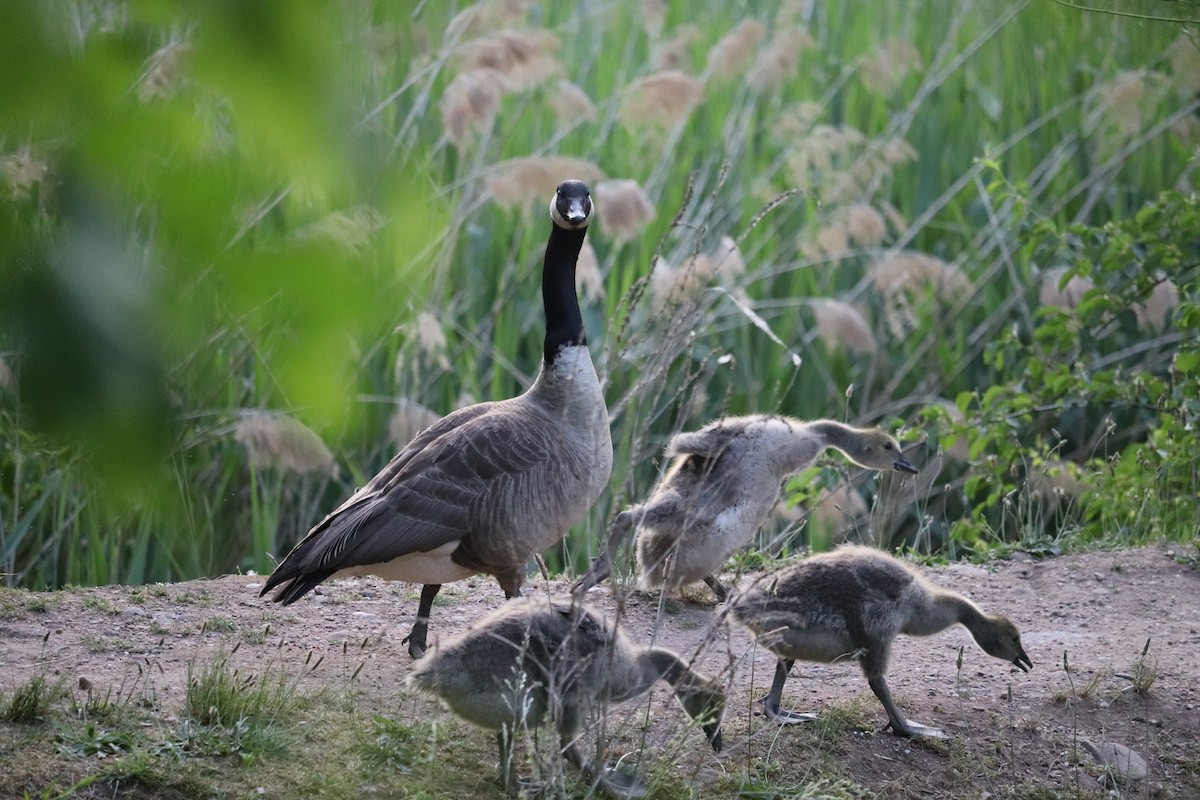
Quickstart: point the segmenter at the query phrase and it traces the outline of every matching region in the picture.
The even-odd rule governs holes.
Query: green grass
[[[0,570],[11,585],[145,583],[270,567],[303,533],[393,455],[387,420],[401,397],[445,414],[465,401],[508,397],[527,387],[542,351],[538,268],[546,230],[544,189],[508,208],[488,197],[510,159],[562,155],[593,162],[607,177],[637,180],[657,214],[626,241],[599,222],[591,233],[605,294],[584,299],[584,320],[612,413],[616,461],[611,488],[548,561],[553,569],[584,567],[617,509],[645,494],[669,433],[727,413],[770,411],[904,427],[923,464],[960,436],[976,451],[916,487],[852,475],[873,513],[860,532],[880,543],[954,554],[1069,537],[1093,524],[1086,508],[1039,505],[1022,488],[1025,473],[1053,454],[1088,468],[1153,438],[1158,423],[1131,399],[1105,436],[1104,402],[1074,404],[1065,390],[999,439],[995,422],[1026,411],[991,403],[990,387],[1029,397],[1079,354],[1055,352],[1040,376],[1022,374],[1001,358],[1007,337],[1024,346],[1038,328],[1041,272],[1090,260],[1095,253],[1052,247],[1038,228],[1130,220],[1165,188],[1194,189],[1195,50],[1177,25],[1086,11],[1046,0],[994,5],[912,0],[863,11],[853,1],[814,4],[802,19],[796,3],[665,2],[661,21],[631,0],[556,6],[471,27],[436,3],[409,10],[361,4],[326,15],[260,10],[273,46],[242,35],[245,20],[215,8],[156,14],[107,2],[31,5],[10,22],[0,43],[29,77],[0,107],[0,155],[5,161],[0,282],[5,300],[0,355],[20,393],[0,385]],[[463,139],[448,140],[442,120],[466,60],[458,36],[478,38],[501,26],[548,31],[558,42],[544,57],[591,99],[594,116],[556,117],[556,82],[502,92],[491,115],[473,110]],[[1114,542],[1198,537],[1195,504],[1170,504],[1196,487],[1195,468],[1155,470],[1156,482],[1119,474],[1120,510],[1155,503],[1162,517],[1105,519]],[[660,68],[667,53],[681,71],[703,80],[703,98],[677,122],[623,115],[634,82]],[[1102,341],[1083,363],[1167,380],[1176,334],[1186,342],[1200,322],[1181,314],[1162,335]],[[696,254],[715,254],[725,236],[736,240],[744,269],[711,276],[678,303],[663,305],[654,258],[679,269]],[[900,250],[937,257],[956,292],[880,290],[871,265]],[[852,352],[829,338],[814,300],[850,302],[861,314],[872,345]],[[744,20],[761,22],[766,33],[728,77],[707,66],[715,44]],[[296,421],[329,445],[331,459],[303,460],[297,431],[249,435],[250,410]],[[808,40],[788,69],[747,92],[747,75],[769,76],[754,60],[801,24]],[[964,421],[956,426],[928,410],[963,398]],[[1175,270],[1182,301],[1195,295],[1194,264]],[[772,546],[788,553],[809,543],[804,529]],[[1128,0],[1123,11],[1159,13],[1156,3]],[[40,319],[71,321],[43,336]]]

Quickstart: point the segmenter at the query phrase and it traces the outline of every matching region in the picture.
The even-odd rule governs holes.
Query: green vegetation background
[[[568,172],[593,183],[600,212],[581,286],[589,339],[608,392],[617,455],[611,489],[550,559],[555,568],[580,567],[596,549],[613,511],[648,490],[666,436],[724,413],[777,412],[899,429],[922,473],[917,482],[850,473],[834,459],[792,482],[793,514],[763,532],[761,547],[777,553],[848,537],[955,557],[1007,547],[1197,539],[1200,213],[1194,200],[1200,55],[1187,20],[1146,19],[1189,3],[1120,2],[1117,14],[1088,12],[1062,2],[661,2],[414,4],[178,3],[63,0],[13,5],[0,32],[0,415],[0,571],[9,585],[169,581],[242,569],[267,570],[308,527],[386,462],[413,428],[462,404],[522,392],[537,368],[542,334],[538,277],[551,186]]]

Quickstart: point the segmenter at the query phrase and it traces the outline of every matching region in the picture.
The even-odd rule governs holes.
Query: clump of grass
[[[1151,640],[1148,638],[1138,658],[1132,665],[1128,673],[1122,673],[1117,676],[1129,679],[1130,685],[1122,691],[1132,691],[1141,696],[1147,695],[1158,677],[1158,665],[1157,658],[1149,653]]]
[[[66,695],[65,684],[60,680],[50,680],[44,673],[38,673],[24,683],[16,687],[0,711],[0,720],[20,724],[31,724],[45,720],[55,702]]]
[[[200,743],[204,750],[240,752],[250,755],[261,752],[275,752],[286,748],[294,738],[297,713],[311,704],[311,697],[303,692],[300,685],[304,675],[318,668],[322,659],[313,662],[311,653],[302,672],[290,673],[280,664],[273,661],[256,673],[244,673],[230,663],[237,647],[226,652],[223,648],[207,659],[192,658],[186,668],[187,687],[184,702],[185,723],[181,728],[180,739]],[[194,723],[207,730],[197,730],[189,723]]]
[[[214,616],[206,619],[201,626],[201,633],[209,632],[226,633],[232,633],[237,631],[238,627],[235,621],[229,617],[219,616]]]
[[[109,598],[94,594],[88,594],[83,597],[82,602],[84,608],[93,609],[104,613],[115,614],[119,613],[119,609],[116,606]]]
[[[21,619],[31,613],[45,613],[58,605],[61,601],[58,596],[45,593],[36,593],[25,589],[0,586],[0,619],[7,620]]]

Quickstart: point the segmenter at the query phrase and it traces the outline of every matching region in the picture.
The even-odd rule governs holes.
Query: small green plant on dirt
[[[39,672],[25,682],[17,686],[0,706],[0,720],[13,723],[30,724],[45,721],[54,703],[65,696],[67,691],[63,681],[49,679],[45,673]]]

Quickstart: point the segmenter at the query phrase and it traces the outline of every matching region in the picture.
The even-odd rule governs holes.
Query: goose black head
[[[566,180],[559,184],[550,206],[551,219],[558,227],[569,230],[576,230],[586,227],[590,222],[594,212],[594,208],[587,185],[580,180]]]

